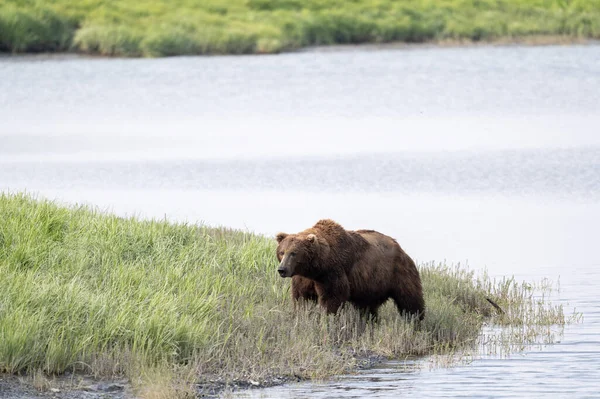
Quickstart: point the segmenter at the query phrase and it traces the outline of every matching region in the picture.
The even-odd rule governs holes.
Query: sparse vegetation
[[[20,194],[0,194],[0,373],[57,374],[70,370],[101,376],[127,376],[144,397],[184,397],[195,389],[194,383],[216,377],[261,381],[273,375],[319,378],[353,370],[364,356],[377,355],[394,358],[432,354],[450,354],[476,347],[484,322],[498,327],[515,325],[522,335],[510,334],[503,339],[521,345],[535,342],[552,326],[565,324],[562,306],[552,306],[544,297],[534,296],[535,287],[508,279],[498,282],[460,268],[429,264],[421,266],[427,310],[425,321],[417,328],[411,321],[400,318],[391,302],[382,307],[380,323],[366,323],[349,307],[336,316],[327,316],[314,306],[293,313],[288,281],[277,276],[274,239],[230,229],[120,218],[83,207],[66,207]],[[490,295],[507,313],[500,317],[485,299]]]
[[[0,51],[17,52],[58,51],[74,51],[115,56],[163,56],[189,54],[218,54],[273,53],[309,46],[351,43],[419,42],[451,39],[476,41],[526,37],[534,35],[552,35],[574,38],[600,38],[600,0],[435,0],[356,0],[352,1],[330,0],[174,0],[149,0],[110,2],[95,0],[78,1],[2,0],[0,4]]]

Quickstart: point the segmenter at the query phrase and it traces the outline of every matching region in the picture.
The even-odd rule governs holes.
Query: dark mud
[[[90,376],[67,374],[63,376],[41,377],[36,380],[30,376],[19,376],[4,374],[0,374],[0,399],[136,399],[131,383],[124,379],[116,380],[97,380]],[[227,392],[232,392],[249,389],[259,389],[282,385],[288,383],[304,381],[308,379],[299,375],[278,375],[276,376],[269,376],[259,380],[247,379],[228,379],[219,376],[205,377],[196,385],[196,398],[217,398]],[[385,361],[385,357],[373,354],[367,354],[356,359],[356,370],[372,368]]]
[[[30,377],[22,377],[3,374],[0,378],[0,398],[5,399],[135,399],[136,397],[130,384],[125,381],[95,381],[89,378],[79,378],[76,382],[67,377],[61,377],[50,379],[45,384],[38,384],[37,388]],[[298,382],[304,380],[301,376],[275,376],[260,381],[250,380],[240,380],[226,381],[220,378],[210,379],[197,385],[197,398],[219,398],[223,393],[249,389],[256,389],[265,388],[291,382]]]
[[[79,377],[67,376],[44,378],[44,381],[35,381],[30,377],[24,377],[9,375],[0,375],[0,398],[5,399],[45,399],[49,398],[64,399],[130,399],[135,398],[130,385],[125,380],[105,381],[98,381],[88,377]]]

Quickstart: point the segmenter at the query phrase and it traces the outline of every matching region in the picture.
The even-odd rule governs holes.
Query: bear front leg
[[[328,314],[336,314],[339,308],[340,308],[344,301],[338,298],[334,297],[320,297],[319,302],[320,305],[325,309]]]
[[[291,288],[292,296],[293,300],[297,300],[304,299],[308,301],[312,301],[316,302],[318,300],[318,296],[315,287],[315,282],[307,278],[299,276],[293,276],[292,279]]]
[[[350,294],[350,289],[347,277],[344,275],[337,278],[328,278],[325,283],[317,283],[315,286],[319,299],[319,305],[326,310],[328,314],[335,314],[344,302],[348,301]]]
[[[315,282],[307,278],[302,277],[297,275],[292,277],[291,289],[291,293],[293,301],[293,306],[295,311],[301,309],[307,309],[312,302],[318,302],[318,296],[315,287]]]

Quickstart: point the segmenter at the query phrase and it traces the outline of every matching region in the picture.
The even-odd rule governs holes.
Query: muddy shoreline
[[[131,383],[125,379],[97,379],[89,375],[65,373],[66,375],[45,377],[40,379],[30,375],[20,375],[0,374],[0,398],[5,399],[133,399],[137,398]],[[201,398],[218,398],[222,393],[251,389],[259,389],[309,380],[299,375],[285,375],[268,376],[261,380],[245,379],[234,379],[230,380],[216,376],[205,376],[196,384],[196,397]],[[355,371],[372,368],[384,362],[386,358],[380,355],[370,354],[356,359]]]
[[[88,376],[78,376],[76,382],[69,376],[50,377],[47,385],[36,387],[29,376],[4,375],[0,375],[0,397],[4,399],[46,399],[50,398],[59,399],[132,399],[137,397],[131,384],[125,380],[96,380]],[[196,384],[196,398],[218,398],[222,393],[250,389],[258,389],[281,385],[288,383],[307,381],[300,376],[274,376],[258,381],[250,379],[236,379],[228,381],[219,377],[212,378]]]

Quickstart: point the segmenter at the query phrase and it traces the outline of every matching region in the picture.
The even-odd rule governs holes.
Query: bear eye
[[[296,256],[296,252],[291,252],[290,255],[292,256]]]

